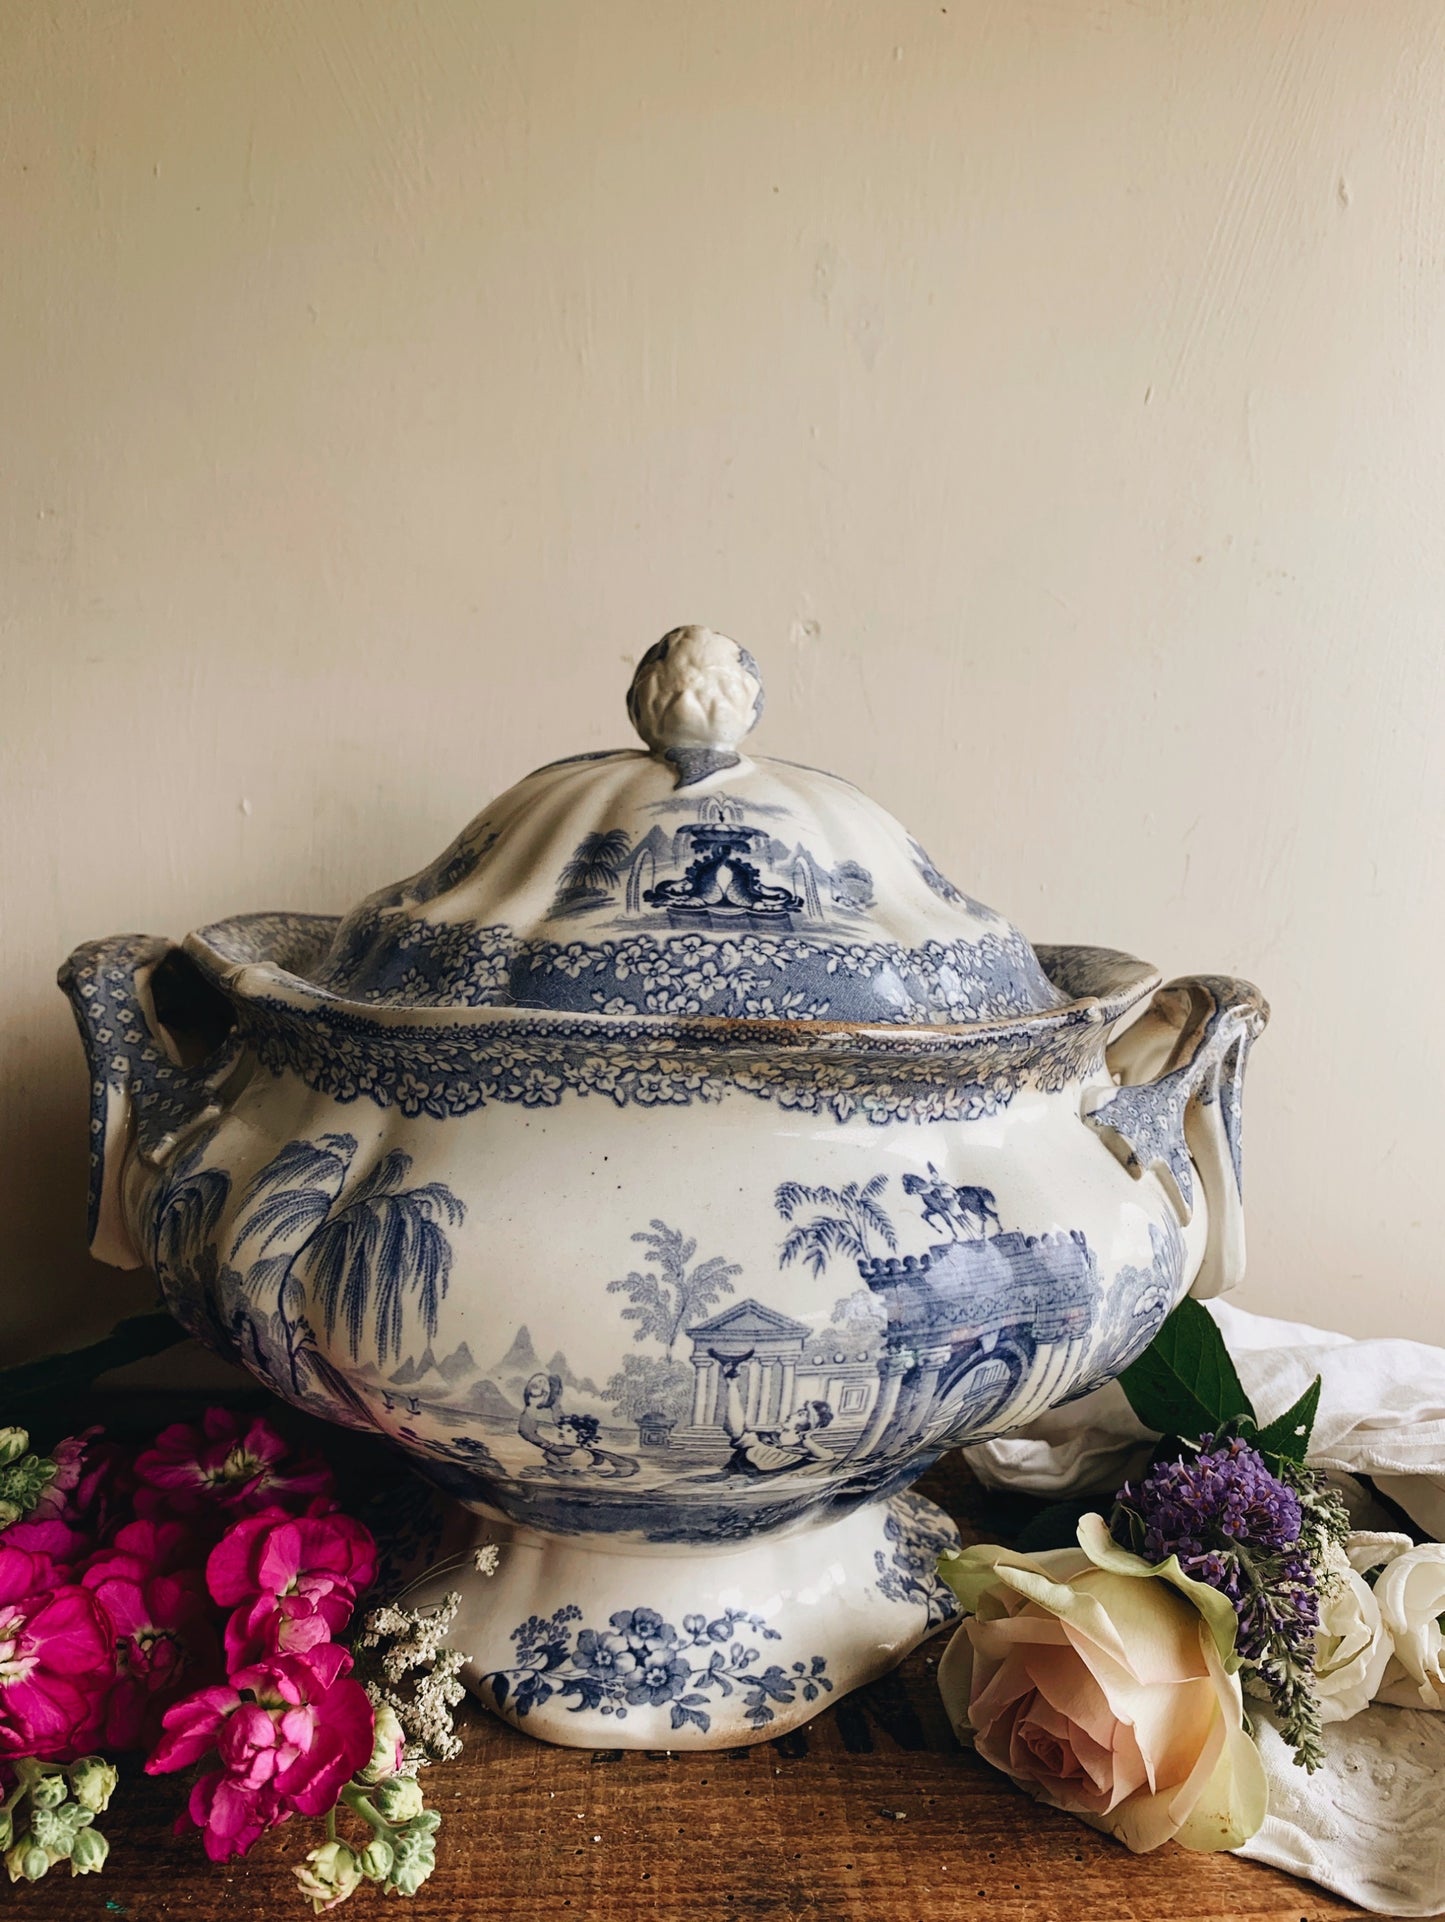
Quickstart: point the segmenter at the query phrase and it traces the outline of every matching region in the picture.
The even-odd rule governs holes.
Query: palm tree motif
[[[733,1292],[733,1278],[742,1272],[740,1265],[727,1263],[722,1257],[710,1257],[689,1271],[688,1264],[696,1253],[697,1242],[654,1218],[648,1231],[635,1232],[631,1240],[647,1245],[658,1273],[632,1273],[608,1283],[608,1293],[627,1292],[633,1304],[622,1311],[623,1319],[637,1323],[633,1336],[638,1342],[654,1338],[663,1344],[670,1358],[687,1321],[706,1312],[722,1295]]]
[[[584,837],[558,875],[557,903],[573,905],[591,896],[603,899],[619,884],[631,844],[629,833],[620,828],[590,833]]]
[[[215,1296],[218,1273],[217,1233],[232,1184],[225,1170],[201,1166],[213,1129],[208,1129],[176,1160],[166,1176],[155,1213],[151,1255],[152,1266],[166,1296],[187,1323],[205,1324],[192,1332],[203,1332],[223,1349],[228,1343],[217,1318]]]
[[[836,1254],[863,1261],[874,1254],[877,1241],[892,1252],[899,1243],[891,1219],[878,1200],[887,1187],[887,1175],[878,1174],[862,1185],[851,1182],[839,1190],[824,1186],[810,1187],[793,1181],[781,1184],[774,1201],[784,1220],[794,1224],[783,1244],[779,1260],[783,1267],[801,1258],[819,1277]],[[798,1213],[806,1209],[817,1210],[809,1219],[798,1221]]]
[[[406,1188],[412,1157],[397,1149],[389,1152],[341,1199],[358,1143],[349,1133],[326,1133],[315,1142],[291,1141],[252,1181],[243,1200],[236,1240],[255,1238],[258,1252],[244,1279],[253,1296],[277,1290],[277,1310],[295,1387],[299,1388],[301,1355],[315,1344],[303,1311],[309,1298],[320,1307],[328,1337],[344,1321],[350,1354],[357,1358],[369,1322],[379,1361],[399,1359],[407,1297],[415,1297],[427,1340],[436,1334],[439,1305],[450,1278],[451,1248],[446,1229],[464,1219],[464,1204],[441,1182]]]

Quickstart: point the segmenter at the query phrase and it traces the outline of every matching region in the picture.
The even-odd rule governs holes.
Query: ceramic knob
[[[704,777],[701,770],[737,764],[736,748],[754,726],[763,708],[763,689],[757,664],[748,651],[726,636],[702,626],[682,626],[671,631],[649,649],[638,666],[628,694],[628,714],[634,726],[653,753],[681,768],[689,781]]]

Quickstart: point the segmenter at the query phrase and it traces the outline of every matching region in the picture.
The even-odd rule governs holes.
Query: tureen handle
[[[162,937],[127,935],[84,944],[63,965],[57,979],[71,1001],[84,1045],[91,1077],[90,1156],[88,1233],[95,1257],[123,1269],[142,1265],[144,1258],[126,1221],[121,1180],[132,1140],[147,1161],[163,1160],[180,1132],[218,1108],[216,1089],[234,1063],[236,1052],[230,1004],[176,944]]]
[[[1150,1170],[1161,1178],[1183,1226],[1193,1217],[1195,1173],[1203,1186],[1209,1219],[1204,1257],[1191,1292],[1205,1298],[1233,1287],[1244,1276],[1245,1250],[1241,1187],[1241,1095],[1247,1052],[1268,1019],[1268,1005],[1251,983],[1201,975],[1177,980],[1157,990],[1147,1011],[1110,1046],[1107,1063],[1123,1084],[1085,1096],[1084,1116],[1137,1178]]]

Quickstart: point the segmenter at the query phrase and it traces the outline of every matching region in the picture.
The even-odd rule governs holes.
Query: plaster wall
[[[243,906],[335,908],[425,861],[494,792],[543,759],[629,739],[621,702],[633,660],[668,625],[705,620],[753,647],[769,684],[760,748],[846,773],[907,822],[955,878],[1045,940],[1102,941],[1182,970],[1236,970],[1264,986],[1276,1016],[1254,1059],[1245,1126],[1253,1261],[1242,1302],[1352,1330],[1445,1336],[1441,1294],[1445,758],[1445,12],[1432,0],[545,0],[70,0],[8,0],[0,15],[0,1196],[0,1351],[7,1360],[101,1329],[148,1290],[90,1262],[83,1245],[84,1071],[53,968],[80,938],[134,927],[175,933]]]

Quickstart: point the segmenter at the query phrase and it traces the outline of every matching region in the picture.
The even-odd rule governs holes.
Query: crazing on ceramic
[[[391,1437],[505,1549],[499,1575],[468,1587],[464,1623],[477,1691],[520,1726],[560,1742],[700,1747],[778,1732],[900,1657],[952,1609],[932,1567],[952,1525],[906,1488],[946,1448],[1000,1434],[1116,1376],[1183,1293],[1227,1286],[1241,1268],[1238,1115],[1244,1056],[1266,1013],[1252,988],[1207,976],[1170,985],[1130,958],[1090,949],[1041,949],[943,878],[919,844],[845,782],[740,751],[762,701],[756,662],[720,635],[680,629],[644,657],[628,704],[651,749],[556,762],[499,799],[431,866],[344,917],[242,916],[173,945],[132,936],[79,949],[63,971],[92,1061],[92,1234],[99,1254],[153,1267],[178,1317],[298,1407]]]

